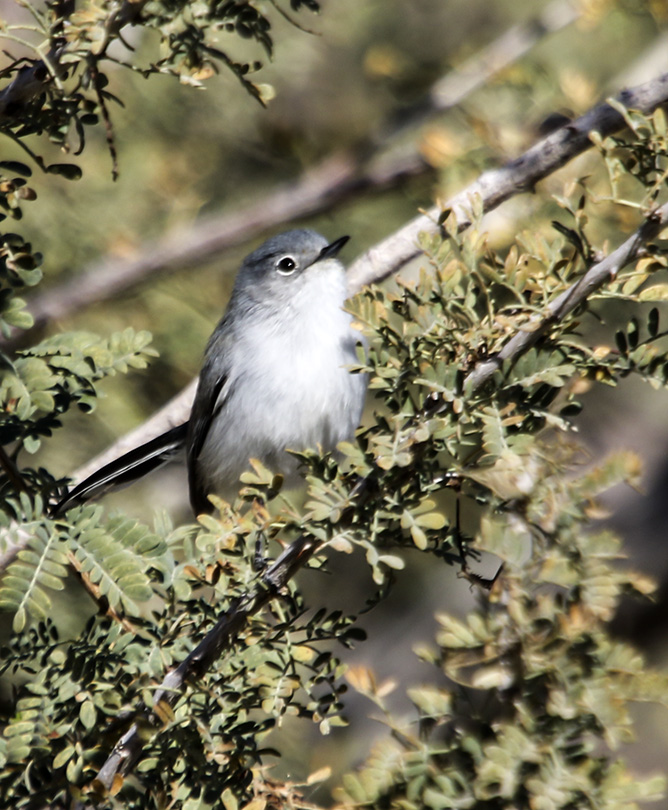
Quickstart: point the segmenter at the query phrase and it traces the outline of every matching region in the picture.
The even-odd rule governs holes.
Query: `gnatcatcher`
[[[129,483],[165,463],[186,448],[190,499],[195,514],[213,510],[207,496],[213,493],[229,497],[238,487],[240,474],[249,468],[249,459],[256,458],[271,470],[282,473],[289,485],[298,482],[297,460],[285,450],[320,449],[331,452],[340,441],[351,438],[360,420],[366,389],[366,376],[349,372],[349,367],[357,362],[356,345],[363,337],[351,327],[351,316],[342,309],[346,296],[345,270],[336,256],[348,239],[347,235],[330,243],[314,230],[292,230],[270,238],[246,258],[237,276],[228,308],[209,340],[189,421],[176,427],[100,469],[66,495],[54,508],[55,513]]]

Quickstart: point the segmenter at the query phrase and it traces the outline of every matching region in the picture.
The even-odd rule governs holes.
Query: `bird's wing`
[[[205,366],[202,374],[189,421],[188,440],[188,454],[187,458],[190,501],[195,514],[212,512],[212,506],[207,498],[208,492],[198,463],[199,457],[213,423],[223,408],[227,396],[226,385],[229,376],[224,372],[217,376],[213,376],[212,370]],[[212,379],[212,384],[202,384],[205,376]]]
[[[51,510],[52,516],[58,516],[68,509],[99,497],[108,492],[128,485],[170,461],[184,449],[188,430],[188,421],[175,427],[146,443],[128,452],[96,471],[66,494]]]

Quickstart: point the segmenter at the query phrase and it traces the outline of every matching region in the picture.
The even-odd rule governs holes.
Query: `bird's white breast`
[[[357,362],[355,346],[362,336],[351,327],[351,316],[341,309],[345,298],[345,276],[339,263],[332,260],[312,269],[313,280],[298,287],[282,306],[271,308],[244,323],[244,327],[231,351],[229,384],[221,395],[225,398],[221,418],[214,420],[200,457],[214,490],[225,493],[234,484],[253,456],[272,469],[290,477],[296,466],[294,459],[276,448],[298,450],[321,447],[325,451],[333,450],[337,443],[352,436],[361,416],[366,384],[363,375],[351,374],[347,368]]]

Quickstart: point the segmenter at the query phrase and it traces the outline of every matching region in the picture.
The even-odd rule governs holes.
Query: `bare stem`
[[[257,585],[223,612],[215,625],[182,663],[168,673],[155,694],[154,705],[159,714],[161,703],[174,704],[180,696],[186,680],[191,677],[199,677],[206,672],[223,651],[230,646],[249,618],[263,608],[288,583],[298,570],[304,566],[320,546],[320,541],[302,535],[285,549],[277,559],[259,578]],[[100,770],[96,781],[106,790],[116,787],[119,776],[129,772],[140,756],[145,744],[138,721],[123,735]],[[144,718],[157,727],[158,718],[155,713],[144,713]]]
[[[502,366],[504,362],[515,359],[527,351],[557,323],[576,308],[607,282],[614,279],[621,269],[642,256],[646,251],[646,244],[663,230],[668,222],[668,202],[650,213],[637,231],[607,257],[592,266],[585,275],[559,296],[548,306],[546,314],[534,316],[523,330],[514,335],[495,357],[479,364],[467,376],[464,383],[464,392],[469,393],[477,389],[490,379],[494,372]]]

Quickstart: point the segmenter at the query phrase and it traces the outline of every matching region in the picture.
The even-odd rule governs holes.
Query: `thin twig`
[[[261,201],[234,213],[211,216],[183,229],[178,229],[155,242],[145,244],[134,258],[105,258],[84,269],[73,279],[33,297],[29,304],[35,328],[42,328],[48,321],[66,317],[82,308],[125,292],[154,275],[201,265],[216,258],[229,249],[244,243],[259,232],[332,209],[354,195],[391,188],[412,177],[431,170],[415,146],[397,154],[389,154],[379,157],[409,126],[414,127],[430,116],[453,108],[500,71],[521,57],[544,36],[554,33],[577,19],[580,14],[567,0],[553,0],[539,16],[512,27],[474,56],[439,79],[415,109],[405,114],[398,125],[388,125],[371,138],[369,146],[356,152],[342,152],[329,157],[306,173],[302,179],[267,192]]]
[[[469,393],[477,389],[490,379],[496,370],[500,368],[506,361],[515,359],[527,351],[557,323],[581,304],[594,292],[602,287],[606,282],[614,279],[620,270],[645,254],[647,243],[658,235],[668,224],[668,202],[650,213],[637,231],[615,250],[605,258],[591,267],[585,275],[559,296],[547,308],[547,314],[534,316],[523,330],[514,335],[496,356],[479,364],[469,373],[464,382],[464,392]]]
[[[367,285],[380,281],[397,272],[409,262],[419,256],[418,239],[421,233],[433,234],[439,232],[441,218],[444,212],[452,212],[461,232],[471,224],[471,211],[477,200],[485,214],[517,194],[533,190],[536,184],[591,147],[589,133],[596,130],[603,138],[624,128],[624,116],[607,103],[602,103],[579,118],[561,127],[537,143],[522,155],[500,168],[485,172],[474,182],[449,200],[442,208],[435,206],[359,257],[348,269],[348,288],[351,296]],[[649,113],[668,102],[668,72],[637,87],[621,92],[615,99],[625,107]]]
[[[302,535],[286,548],[272,565],[259,577],[257,585],[223,612],[216,624],[181,664],[167,674],[154,696],[154,707],[159,715],[161,703],[173,705],[181,695],[184,684],[188,678],[201,676],[233,641],[246,624],[249,617],[255,614],[271,601],[292,578],[298,570],[304,566],[321,545],[319,541]],[[142,752],[145,742],[137,720],[121,738],[100,770],[96,781],[106,790],[117,789],[119,777],[130,771]],[[143,713],[143,718],[157,727],[156,711]]]
[[[96,60],[90,58],[89,67],[93,81],[93,87],[101,113],[104,126],[107,146],[112,163],[112,180],[117,181],[119,174],[118,159],[113,126],[107,103],[104,95]]]

